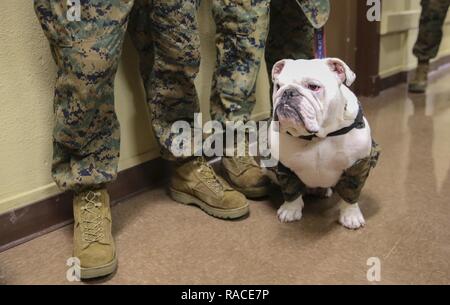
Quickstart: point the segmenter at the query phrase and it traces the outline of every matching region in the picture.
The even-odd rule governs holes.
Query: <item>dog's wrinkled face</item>
[[[328,58],[317,60],[282,60],[276,63],[272,72],[272,78],[274,86],[273,100],[274,104],[274,119],[280,123],[281,132],[286,132],[294,136],[302,136],[314,134],[320,134],[323,125],[327,120],[330,115],[340,107],[345,109],[345,101],[341,92],[341,87],[344,83],[349,87],[355,79],[355,75],[343,61],[335,58]]]

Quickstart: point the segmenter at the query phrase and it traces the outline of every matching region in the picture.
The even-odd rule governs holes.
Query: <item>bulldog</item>
[[[275,64],[272,71],[274,112],[270,132],[270,143],[277,143],[271,147],[273,157],[278,155],[277,180],[282,190],[285,201],[277,213],[281,222],[292,222],[302,219],[303,196],[313,190],[321,190],[323,195],[330,196],[334,190],[341,198],[339,222],[346,228],[355,230],[365,226],[365,220],[358,205],[360,194],[371,169],[376,165],[379,155],[378,147],[372,139],[370,127],[364,115],[360,104],[357,98],[348,87],[353,83],[356,77],[352,70],[342,60],[335,58],[309,60],[281,60]]]

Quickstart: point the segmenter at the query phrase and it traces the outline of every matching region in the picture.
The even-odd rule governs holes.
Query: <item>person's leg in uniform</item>
[[[314,29],[299,6],[295,1],[271,0],[270,28],[265,55],[269,78],[271,76],[272,68],[277,61],[284,59],[314,59]]]
[[[234,190],[214,172],[212,168],[203,157],[178,158],[173,153],[173,147],[174,139],[179,135],[171,130],[174,122],[182,120],[189,123],[192,128],[194,121],[194,114],[200,112],[199,104],[194,82],[199,70],[200,60],[200,41],[197,21],[199,0],[159,0],[153,1],[137,0],[130,26],[130,32],[136,47],[140,55],[140,63],[142,76],[152,119],[152,125],[160,144],[162,156],[173,163],[175,167],[170,185],[170,194],[173,199],[181,203],[197,205],[210,215],[224,219],[242,217],[249,212],[248,204],[244,196]]]
[[[245,0],[213,0],[213,16],[217,27],[216,43],[217,57],[216,70],[214,74],[211,101],[211,116],[213,120],[220,121],[224,126],[226,122],[246,122],[251,119],[251,114],[256,102],[255,92],[256,88],[256,81],[264,55],[264,50],[268,33],[270,0],[255,1]],[[248,197],[261,197],[267,195],[269,180],[262,172],[255,160],[247,154],[247,156],[221,158],[226,177],[233,187]]]
[[[420,20],[418,37],[413,50],[414,55],[418,58],[418,66],[416,70],[414,78],[409,85],[409,92],[423,93],[426,89],[428,80],[429,65],[429,61],[437,56],[443,35],[443,25],[446,18],[447,12],[450,4],[450,0],[422,0],[421,2],[422,10]]]
[[[135,0],[133,9],[130,15],[130,20],[128,26],[128,32],[133,43],[139,55],[139,68],[145,91],[147,97],[151,96],[150,86],[155,57],[154,50],[155,47],[152,35],[152,25],[150,17],[151,7],[151,0]]]
[[[54,155],[52,174],[55,181],[62,190],[71,190],[75,192],[73,209],[75,221],[74,232],[74,256],[81,260],[81,278],[97,277],[111,273],[116,269],[117,261],[115,246],[111,231],[112,224],[108,194],[104,186],[116,178],[119,155],[120,129],[114,109],[114,91],[113,86],[127,21],[128,14],[133,4],[133,0],[115,0],[106,4],[101,1],[82,2],[80,9],[81,16],[80,20],[70,21],[67,17],[68,11],[66,2],[55,0],[34,0],[35,10],[42,27],[50,43],[53,56],[58,68],[56,81],[54,102],[55,122],[53,135]]]

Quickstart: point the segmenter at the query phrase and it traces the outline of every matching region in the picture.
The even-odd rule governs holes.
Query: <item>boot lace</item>
[[[90,243],[101,241],[104,237],[103,219],[102,214],[100,209],[103,204],[99,201],[100,193],[96,192],[89,191],[83,198],[85,205],[81,207],[81,217],[80,222],[82,229],[82,237],[83,241]]]
[[[207,185],[208,186],[217,193],[223,190],[225,188],[224,187],[223,183],[219,180],[214,171],[206,161],[200,161],[200,168],[198,169],[198,173],[199,173],[203,180]]]

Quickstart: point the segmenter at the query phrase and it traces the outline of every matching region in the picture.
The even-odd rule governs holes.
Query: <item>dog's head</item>
[[[351,86],[356,77],[352,70],[342,60],[333,58],[305,60],[295,60],[287,59],[277,62],[274,66],[272,72],[272,79],[274,87],[273,97],[274,109],[274,119],[280,123],[281,132],[286,132],[296,137],[309,135],[326,136],[326,127],[337,124],[336,120],[343,120],[347,112],[354,109],[347,109],[347,98],[343,88],[349,91],[346,86]]]

